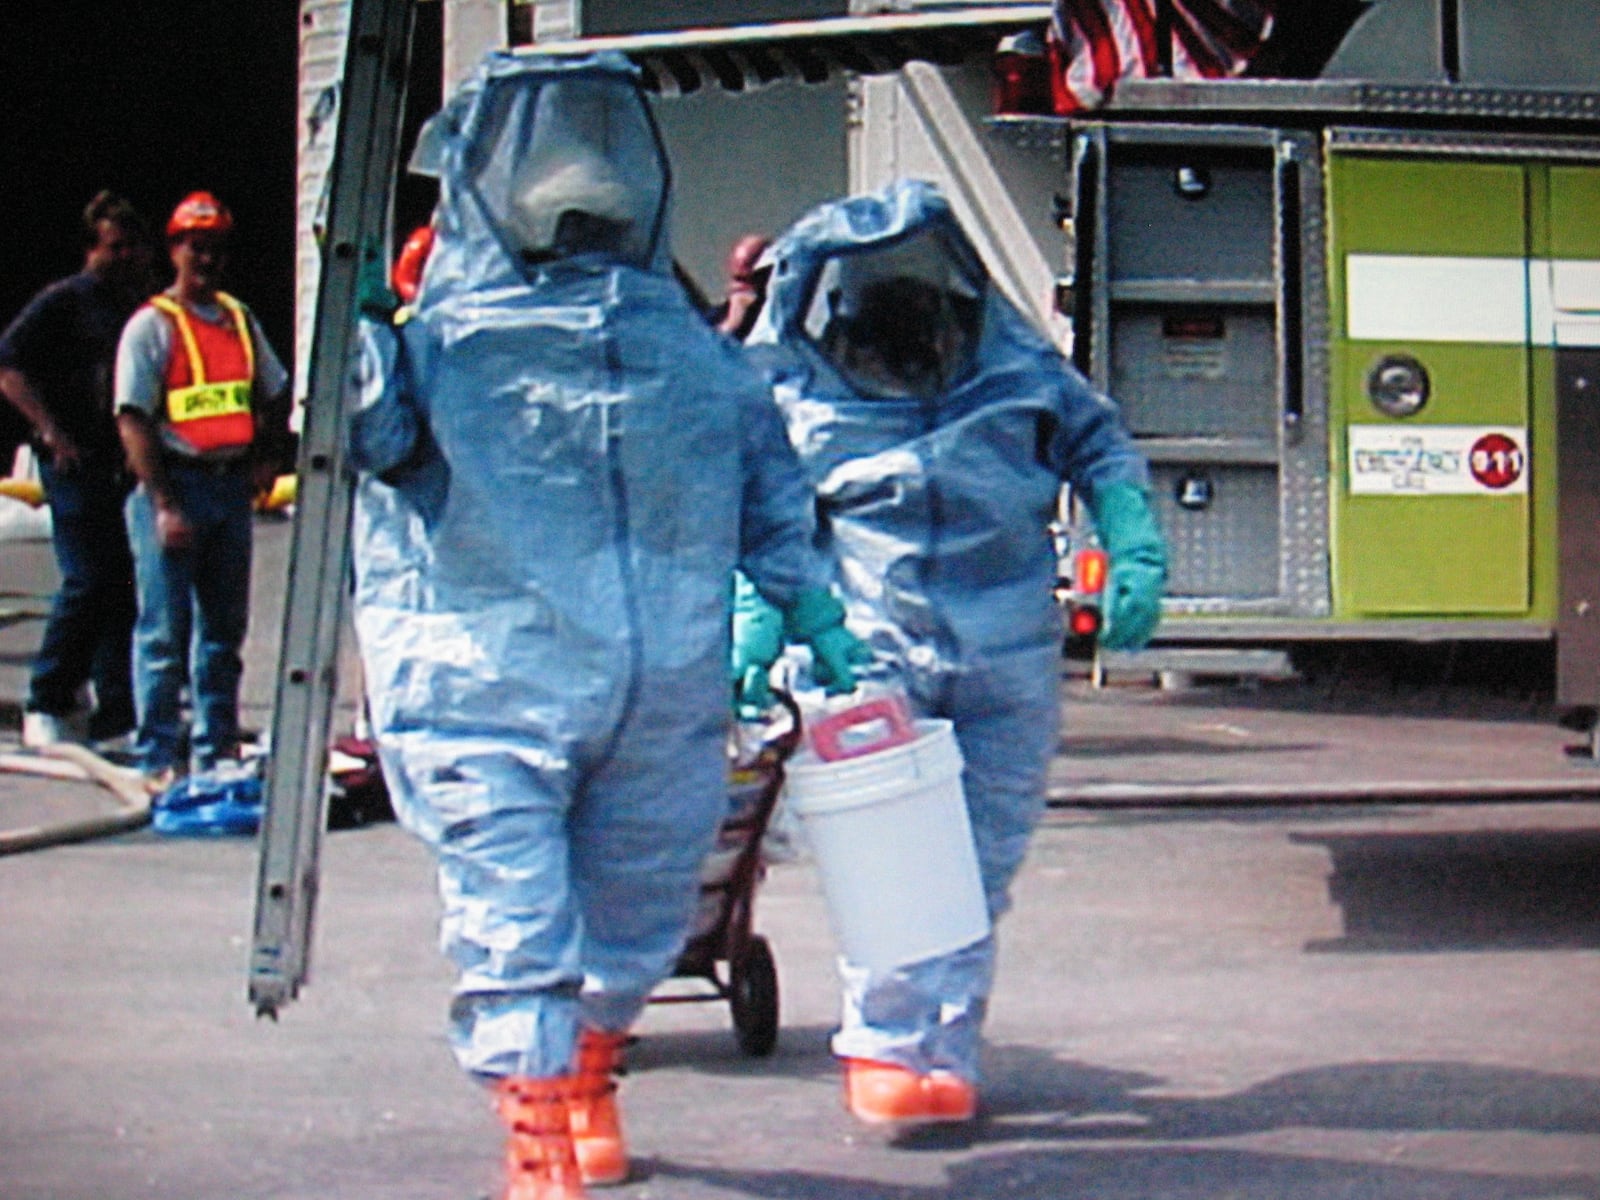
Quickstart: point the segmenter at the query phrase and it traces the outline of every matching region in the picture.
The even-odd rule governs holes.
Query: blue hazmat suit
[[[435,241],[409,321],[365,324],[349,455],[359,471],[355,519],[355,618],[374,732],[400,820],[435,849],[443,907],[441,943],[459,973],[449,1023],[460,1065],[482,1079],[567,1074],[579,1025],[625,1031],[679,955],[696,898],[698,872],[726,806],[730,574],[738,567],[780,608],[827,585],[828,569],[813,548],[813,500],[769,393],[737,348],[708,328],[673,277],[666,240],[668,168],[633,70],[619,55],[532,61],[492,54],[423,133],[414,164],[440,175]]]
[[[769,299],[746,345],[767,374],[817,498],[823,547],[830,552],[854,632],[867,639],[921,716],[950,719],[964,759],[963,784],[991,918],[1007,910],[1011,884],[1043,808],[1047,767],[1057,742],[1062,625],[1052,591],[1058,564],[1048,531],[1064,481],[1085,496],[1108,490],[1142,498],[1148,471],[1109,400],[1096,392],[995,288],[943,195],[931,184],[904,180],[877,193],[826,204],[810,212],[773,246]],[[995,949],[993,936],[951,954],[876,974],[843,962],[844,1010],[835,1053],[978,1079],[979,1036],[992,983]],[[1165,553],[1156,533],[1156,591],[1147,606],[1157,605]]]

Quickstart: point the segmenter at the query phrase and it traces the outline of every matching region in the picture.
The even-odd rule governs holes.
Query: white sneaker
[[[21,738],[24,747],[35,749],[64,742],[75,741],[67,719],[53,714],[36,711],[24,711]]]

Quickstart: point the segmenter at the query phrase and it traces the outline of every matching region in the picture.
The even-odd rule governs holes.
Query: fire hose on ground
[[[75,818],[54,823],[0,831],[0,856],[109,836],[143,827],[151,821],[151,799],[144,788],[138,771],[116,766],[87,748],[69,743],[58,743],[30,753],[0,754],[0,770],[96,783],[111,793],[119,807],[111,813]]]

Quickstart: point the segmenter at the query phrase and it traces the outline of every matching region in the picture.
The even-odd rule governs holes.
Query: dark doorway
[[[79,269],[82,255],[78,221],[85,202],[102,187],[120,191],[159,229],[177,201],[193,189],[211,189],[234,210],[238,232],[227,286],[255,309],[284,364],[292,367],[298,35],[298,0],[259,0],[230,4],[183,0],[11,0],[0,6],[0,111],[6,114],[0,210],[4,217],[0,282],[0,321],[9,321],[40,285]]]

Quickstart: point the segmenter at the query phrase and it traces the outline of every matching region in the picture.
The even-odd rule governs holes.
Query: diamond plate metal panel
[[[1147,279],[1212,281],[1271,280],[1273,267],[1270,233],[1273,227],[1271,151],[1200,145],[1187,146],[1121,146],[1110,164],[1114,177],[1107,196],[1108,273],[1118,282]]]
[[[1597,153],[1595,137],[1537,135],[1520,133],[1335,126],[1326,131],[1327,150],[1377,150],[1410,154],[1469,155],[1475,159],[1509,158],[1521,161],[1533,158],[1555,161],[1594,162]]]
[[[1240,308],[1203,303],[1193,305],[1119,306],[1113,320],[1109,392],[1116,398],[1130,428],[1140,435],[1272,438],[1278,414],[1274,368],[1277,356],[1274,313],[1270,307]]]
[[[1169,596],[1173,599],[1222,597],[1259,601],[1279,593],[1279,473],[1271,466],[1245,466],[1221,463],[1152,463],[1151,474],[1159,518],[1169,543]]]
[[[1279,246],[1286,246],[1299,237],[1299,320],[1286,323],[1300,341],[1300,404],[1293,421],[1285,421],[1281,466],[1281,594],[1286,613],[1299,618],[1326,617],[1331,611],[1329,488],[1331,484],[1329,445],[1330,369],[1328,351],[1328,284],[1326,260],[1326,219],[1321,162],[1317,140],[1309,134],[1288,134],[1279,142],[1280,159],[1299,174],[1298,230],[1283,227],[1284,213],[1279,206]]]

